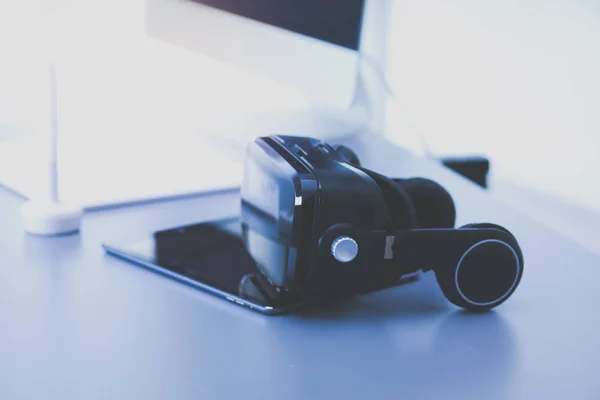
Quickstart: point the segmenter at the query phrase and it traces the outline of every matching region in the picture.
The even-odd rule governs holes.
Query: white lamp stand
[[[47,198],[38,200],[34,199],[25,203],[21,208],[23,223],[25,231],[31,234],[48,236],[61,235],[79,232],[83,211],[82,207],[63,203],[59,201],[58,190],[57,148],[58,142],[58,96],[56,75],[54,66],[51,62],[49,69],[50,114],[48,175],[49,179],[49,192]]]

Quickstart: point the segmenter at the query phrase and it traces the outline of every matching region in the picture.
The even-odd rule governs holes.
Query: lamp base
[[[37,201],[31,201],[24,204],[21,209],[24,227],[25,231],[31,234],[36,235],[50,236],[74,233],[79,231],[83,212],[82,208],[77,206],[60,203]]]

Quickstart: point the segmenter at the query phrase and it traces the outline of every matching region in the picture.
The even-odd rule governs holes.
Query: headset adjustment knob
[[[349,262],[355,259],[358,254],[358,245],[356,241],[352,238],[347,236],[339,236],[332,242],[331,249],[331,254],[338,262],[345,263]]]

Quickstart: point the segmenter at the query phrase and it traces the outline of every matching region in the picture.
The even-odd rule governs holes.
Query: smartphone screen
[[[246,249],[242,239],[241,224],[238,218],[229,219],[191,225],[155,232],[150,238],[130,243],[112,244],[103,244],[105,250],[110,254],[122,258],[224,298],[230,301],[264,313],[278,313],[309,302],[273,286],[258,269],[255,261]],[[268,257],[277,261],[278,257]]]

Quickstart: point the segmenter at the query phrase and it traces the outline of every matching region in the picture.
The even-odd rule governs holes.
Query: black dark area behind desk
[[[488,159],[484,157],[447,157],[439,159],[443,165],[466,178],[484,188],[488,187],[487,179],[490,168],[490,163]]]

